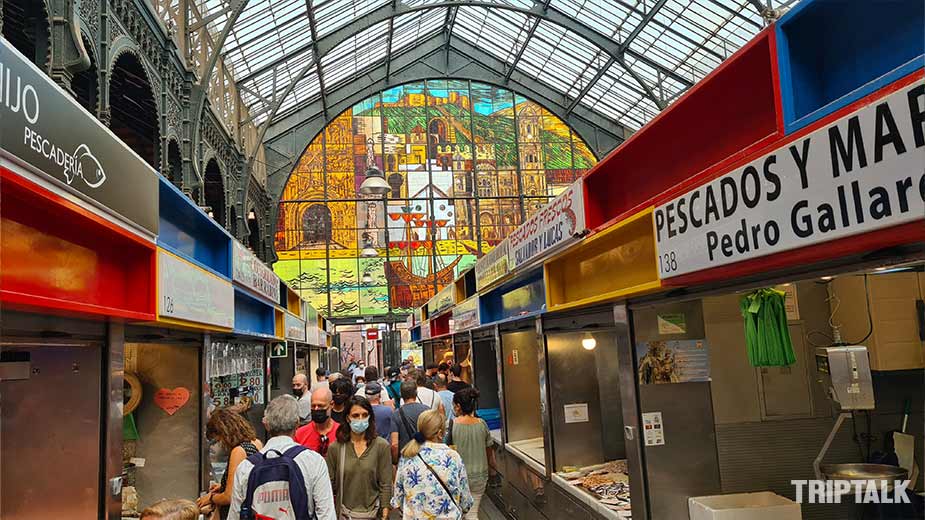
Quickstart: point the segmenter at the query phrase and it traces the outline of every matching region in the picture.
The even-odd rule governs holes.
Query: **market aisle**
[[[489,497],[485,496],[481,502],[479,518],[481,520],[506,520],[505,516]],[[389,520],[397,520],[401,518],[401,514],[397,511],[393,511],[389,516]]]
[[[480,512],[479,516],[480,520],[503,520],[506,518],[504,515],[489,497],[485,496],[481,503]]]

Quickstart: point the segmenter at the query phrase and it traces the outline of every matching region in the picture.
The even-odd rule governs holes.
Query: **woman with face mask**
[[[393,473],[390,444],[377,434],[373,407],[365,397],[353,396],[345,402],[346,424],[336,432],[337,441],[328,451],[326,458],[334,492],[338,520],[380,519],[387,520],[389,513],[389,505],[391,497]]]
[[[354,395],[354,387],[348,378],[339,378],[330,383],[330,388],[333,398],[333,406],[330,413],[332,419],[345,426],[348,411],[347,402],[350,396]]]

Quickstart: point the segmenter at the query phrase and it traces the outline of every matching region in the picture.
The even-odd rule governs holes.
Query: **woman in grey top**
[[[479,391],[473,387],[467,387],[455,393],[453,399],[455,418],[447,435],[447,444],[452,445],[460,455],[465,466],[474,503],[465,516],[466,520],[477,520],[480,502],[486,488],[489,476],[489,469],[495,470],[494,451],[490,448],[493,442],[486,421],[475,416]]]
[[[347,424],[337,430],[337,441],[327,452],[326,459],[334,493],[338,520],[380,519],[387,520],[389,513],[389,504],[391,499],[393,470],[390,444],[376,433],[373,407],[364,396],[352,396],[345,405]]]

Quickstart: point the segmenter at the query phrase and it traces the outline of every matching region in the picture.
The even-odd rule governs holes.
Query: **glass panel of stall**
[[[432,355],[432,359],[427,361],[427,364],[431,362],[439,365],[441,362],[451,362],[454,360],[453,345],[452,337],[444,337],[431,341]]]
[[[209,385],[213,407],[231,407],[243,414],[254,428],[258,439],[265,439],[266,435],[262,420],[263,414],[266,404],[265,361],[265,345],[234,339],[213,341],[210,346],[206,360]],[[223,451],[220,443],[215,443],[210,450],[211,477],[214,482],[221,482],[227,464],[228,454]]]

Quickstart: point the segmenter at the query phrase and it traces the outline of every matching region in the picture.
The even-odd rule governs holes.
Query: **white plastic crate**
[[[747,493],[697,497],[689,497],[689,506],[690,520],[802,520],[800,505],[793,501],[771,492]]]

